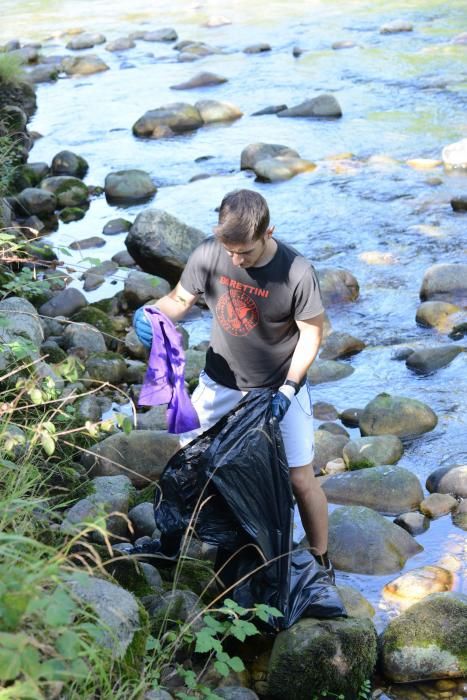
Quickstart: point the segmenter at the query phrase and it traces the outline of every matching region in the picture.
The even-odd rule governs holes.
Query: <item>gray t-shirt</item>
[[[182,287],[192,294],[203,295],[213,317],[211,339],[206,358],[206,372],[215,381],[225,386],[244,390],[253,388],[278,387],[285,380],[299,335],[295,320],[308,320],[322,313],[323,307],[317,278],[313,266],[293,248],[276,239],[277,249],[273,258],[264,267],[236,268],[221,243],[214,237],[210,237],[196,248],[190,257],[180,279]]]

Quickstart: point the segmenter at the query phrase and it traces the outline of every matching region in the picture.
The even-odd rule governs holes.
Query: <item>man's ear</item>
[[[269,238],[273,235],[275,228],[274,224],[273,226],[269,227],[266,232],[267,237]]]

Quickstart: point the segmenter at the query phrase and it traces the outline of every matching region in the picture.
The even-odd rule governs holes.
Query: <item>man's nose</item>
[[[244,258],[240,255],[235,253],[232,256],[232,261],[235,266],[240,266],[243,262]]]

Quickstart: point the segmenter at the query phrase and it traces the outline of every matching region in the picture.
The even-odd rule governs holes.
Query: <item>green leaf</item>
[[[245,668],[244,664],[241,658],[237,656],[233,656],[235,657],[229,657],[229,659],[227,662],[231,669],[236,672],[240,672],[244,670]]]
[[[218,620],[212,616],[207,614],[203,616],[203,622],[206,626],[210,628],[211,632],[216,633],[221,633],[225,631],[225,625]]]
[[[17,651],[8,649],[0,649],[0,681],[10,681],[15,679],[19,674],[21,670],[21,659]]]
[[[48,433],[42,432],[40,438],[41,445],[44,450],[48,456],[54,455],[56,443],[53,437]]]
[[[68,670],[64,662],[58,659],[50,659],[42,663],[40,671],[40,677],[45,678],[48,682],[53,681],[66,680],[70,675]]]
[[[247,610],[239,605],[234,601],[230,599],[226,599],[224,602],[224,607],[242,616],[243,614],[244,616],[247,611]]]
[[[35,647],[28,646],[22,651],[20,656],[22,673],[26,676],[36,680],[40,677],[41,667],[41,659],[38,651]]]
[[[123,432],[127,435],[131,433],[133,429],[133,423],[131,419],[127,416],[126,415],[122,423]]]
[[[258,629],[254,624],[248,621],[244,620],[239,620],[237,619],[233,621],[231,630],[230,631],[234,636],[238,636],[234,633],[237,631],[241,631],[244,635],[244,638],[248,636],[253,636],[259,633]]]
[[[78,678],[83,679],[89,676],[90,670],[82,658],[77,658],[72,661],[70,668],[71,673],[74,678]]]
[[[223,649],[218,639],[217,641],[206,628],[204,628],[196,633],[196,642],[195,651],[198,653],[206,653],[212,650]]]
[[[52,627],[56,627],[65,626],[70,624],[77,607],[75,603],[67,592],[61,589],[56,589],[49,600],[49,604],[45,612],[45,622]]]
[[[66,659],[73,659],[78,656],[81,646],[80,638],[75,632],[68,630],[61,634],[58,638],[55,644],[57,651]]]
[[[214,665],[217,671],[224,677],[228,676],[230,672],[228,666],[225,662],[217,661],[214,664]]]
[[[10,591],[5,592],[0,600],[0,619],[3,619],[3,626],[7,629],[15,629],[19,623],[28,606],[31,595],[24,591],[20,590],[16,592]]]
[[[255,614],[260,620],[267,622],[270,616],[275,617],[283,617],[283,615],[278,609],[271,606],[268,606],[264,604],[257,604],[254,606]]]

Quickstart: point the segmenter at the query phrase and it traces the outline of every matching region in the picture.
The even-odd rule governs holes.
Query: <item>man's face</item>
[[[257,262],[259,261],[263,254],[270,234],[268,232],[258,240],[242,244],[222,244],[227,253],[231,259],[234,266],[244,268],[254,267]]]

